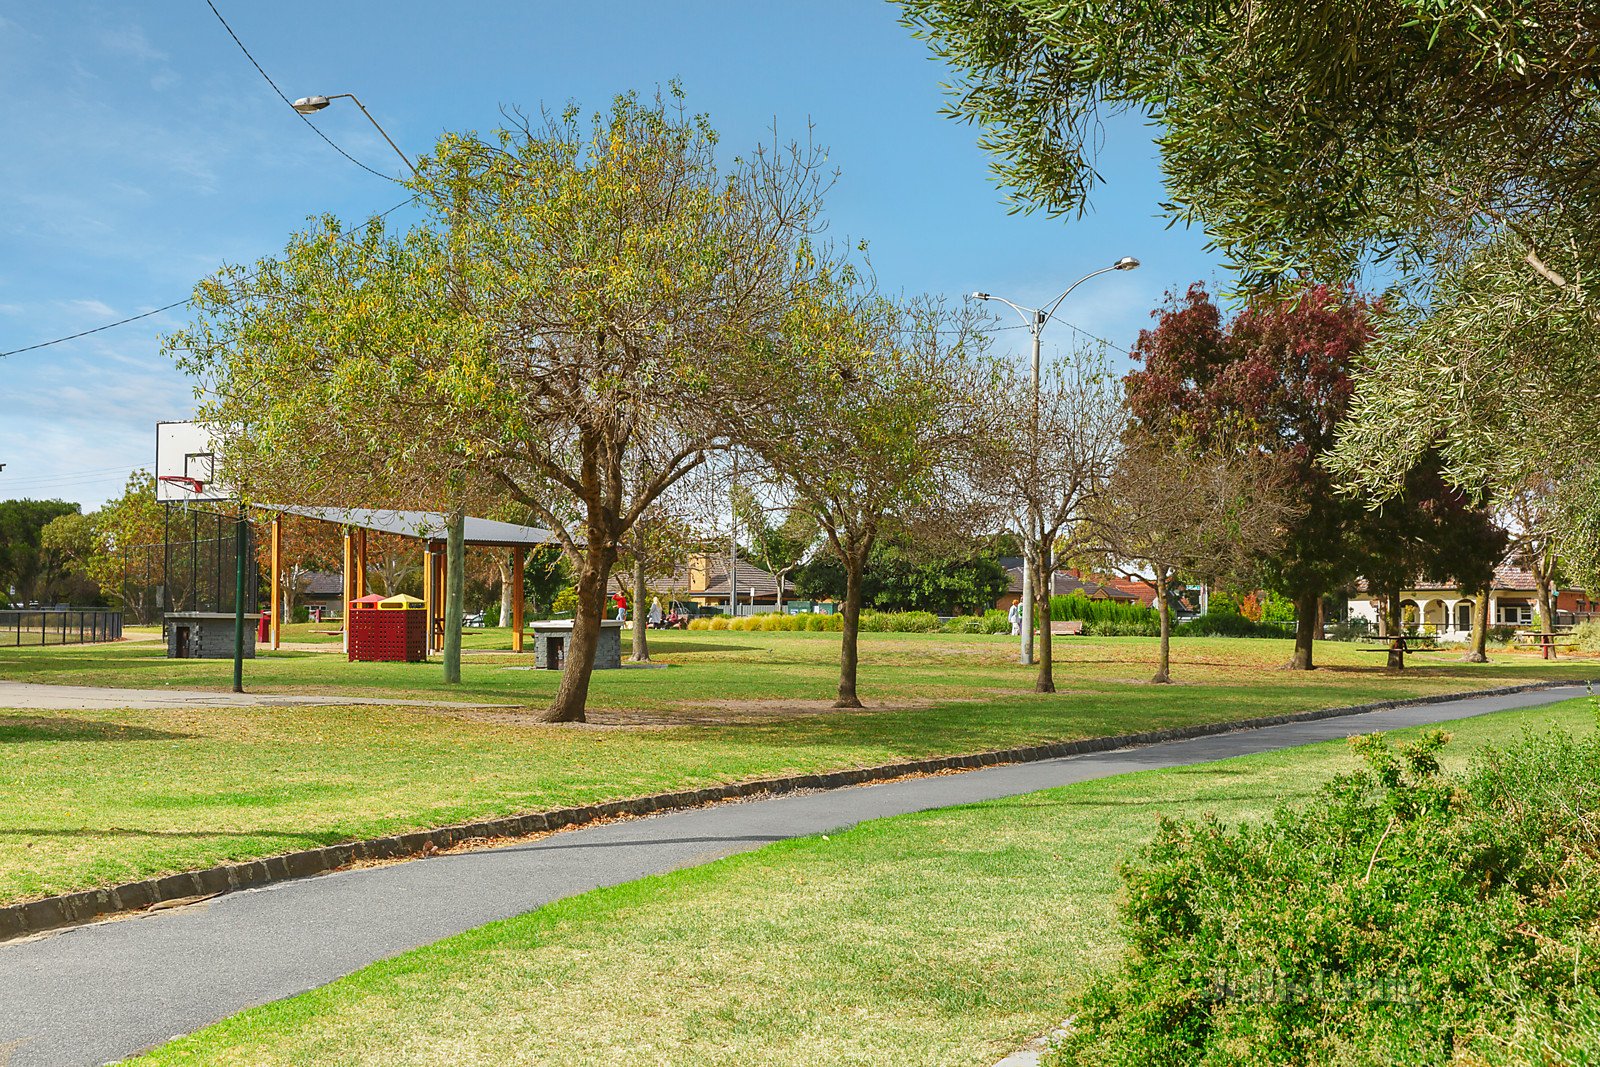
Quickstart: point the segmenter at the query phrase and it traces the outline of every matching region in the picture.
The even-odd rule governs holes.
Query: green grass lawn
[[[1305,802],[1330,777],[1357,765],[1342,743],[1334,742],[1188,768],[1142,773],[982,804],[876,821],[842,833],[787,842],[711,864],[572,898],[386,961],[307,994],[249,1011],[155,1051],[143,1062],[229,1064],[592,1064],[727,1065],[988,1064],[1062,1020],[1068,994],[1118,954],[1116,863],[1150,840],[1159,816],[1213,811],[1228,822],[1262,818],[1280,804]],[[1594,714],[1583,700],[1449,724],[1457,739],[1445,762],[1459,764],[1475,747],[1508,741],[1525,727],[1593,730]]]
[[[868,634],[863,643],[862,692],[873,706],[864,712],[830,712],[837,634],[681,633],[656,641],[663,667],[596,674],[594,726],[536,725],[516,710],[459,711],[380,706],[0,712],[0,903],[331,843],[477,818],[734,781],[1276,713],[1388,697],[1478,688],[1559,675],[1587,676],[1594,663],[1505,656],[1487,667],[1444,662],[1393,675],[1344,644],[1321,649],[1330,668],[1309,674],[1271,670],[1289,654],[1287,642],[1193,638],[1176,644],[1176,674],[1191,684],[1157,688],[1143,683],[1153,642],[1143,639],[1082,639],[1064,642],[1059,694],[1041,697],[1027,690],[1031,674],[1011,662],[1011,642],[974,636]],[[246,667],[250,688],[542,703],[555,681],[550,673],[508,669],[528,662],[511,656],[468,656],[461,688],[445,688],[430,665],[356,664],[314,653],[266,655]],[[127,644],[108,647],[0,650],[0,677],[53,682],[226,688],[228,663],[165,660],[153,647]]]

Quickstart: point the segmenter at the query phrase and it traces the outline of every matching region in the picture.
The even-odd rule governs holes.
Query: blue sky
[[[1166,228],[1151,131],[1134,119],[1109,125],[1101,169],[1108,181],[1084,220],[1008,215],[971,129],[939,116],[945,70],[897,21],[897,7],[868,0],[573,4],[366,2],[295,6],[215,0],[241,38],[289,97],[354,91],[408,154],[422,154],[444,129],[492,129],[502,106],[577,103],[592,111],[621,91],[682,80],[692,109],[707,112],[731,150],[768,135],[803,136],[809,122],[842,174],[828,201],[833,234],[868,239],[881,281],[889,289],[958,295],[982,288],[1028,304],[1049,299],[1074,278],[1126,254],[1143,260],[1142,270],[1104,276],[1079,289],[1061,312],[1067,320],[1126,349],[1165,292],[1221,273],[1200,232]],[[0,352],[182,300],[198,278],[225,261],[247,261],[275,251],[307,217],[328,211],[353,220],[404,200],[399,189],[340,158],[280,102],[200,0],[144,4],[24,3],[0,1],[0,91],[6,100],[0,170]],[[185,321],[182,308],[93,336],[0,360],[0,496],[62,497],[92,507],[118,492],[130,469],[153,463],[154,422],[192,413],[192,386],[160,353],[159,335]],[[350,153],[378,170],[399,174],[401,163],[346,100],[312,120]],[[1072,344],[1071,331],[1052,325],[1046,352]],[[997,333],[1002,346],[1025,346],[1025,330]]]

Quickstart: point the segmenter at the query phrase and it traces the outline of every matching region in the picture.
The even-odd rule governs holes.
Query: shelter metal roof
[[[430,542],[442,542],[446,536],[447,514],[438,512],[297,506],[293,505],[262,505],[263,509]],[[470,546],[516,547],[554,543],[558,540],[549,530],[507,522],[468,516],[464,522],[464,543]]]

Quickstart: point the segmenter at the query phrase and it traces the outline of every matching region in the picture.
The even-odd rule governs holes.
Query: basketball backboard
[[[195,503],[227,501],[235,498],[230,489],[219,481],[221,470],[219,446],[210,428],[195,422],[158,422],[156,428],[156,497],[159,502]]]

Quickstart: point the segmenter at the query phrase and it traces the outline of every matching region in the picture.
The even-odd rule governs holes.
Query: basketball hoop
[[[158,477],[158,481],[182,488],[197,496],[202,492],[205,483],[199,479],[180,475],[165,475]]]

